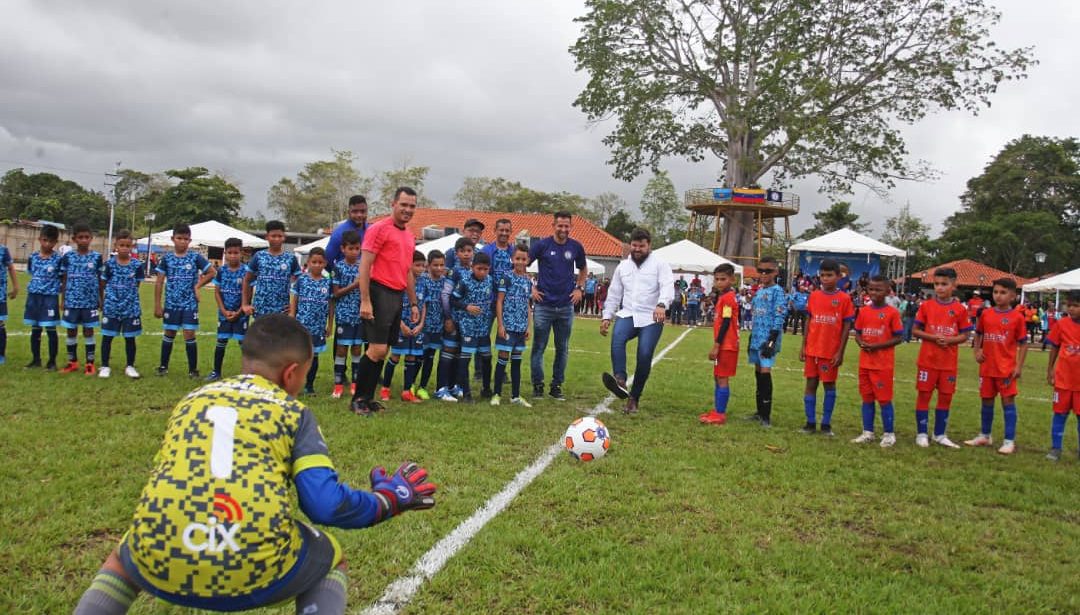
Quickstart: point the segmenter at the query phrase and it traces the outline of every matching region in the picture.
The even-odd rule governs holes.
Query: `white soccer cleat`
[[[490,405],[493,406],[500,406],[501,402],[501,398],[499,394],[495,394],[491,397],[490,401]]]
[[[139,372],[132,366],[127,366],[124,372],[126,376],[132,379],[139,379],[141,376]]]
[[[896,437],[894,433],[884,433],[880,445],[883,448],[888,448],[894,446],[896,443]]]
[[[934,442],[940,445],[948,448],[957,449],[962,448],[953,442],[945,435],[944,435],[934,437]]]
[[[104,366],[106,367],[101,367],[98,371],[98,377],[102,379],[108,379],[111,375],[111,371],[110,367]]]
[[[511,404],[521,406],[525,408],[531,408],[532,404],[523,398],[519,397],[514,397],[516,398],[511,398],[510,402]]]
[[[915,441],[916,445],[920,447],[925,448],[929,447],[929,439],[927,434],[920,433],[917,436]]]
[[[1000,448],[997,449],[997,453],[1003,455],[1010,455],[1014,453],[1016,449],[1015,443],[1010,440],[1005,440]]]
[[[975,447],[990,446],[993,442],[992,437],[988,435],[984,434],[980,434],[972,439],[964,442],[965,445]]]
[[[872,442],[876,439],[874,433],[870,431],[863,431],[859,436],[855,438],[850,441],[851,443],[860,444],[864,444]]]

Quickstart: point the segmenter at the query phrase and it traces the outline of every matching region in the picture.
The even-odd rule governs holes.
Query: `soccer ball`
[[[591,416],[576,419],[568,428],[564,437],[564,443],[567,450],[573,457],[581,461],[590,461],[602,457],[607,451],[611,443],[609,431],[602,422]]]

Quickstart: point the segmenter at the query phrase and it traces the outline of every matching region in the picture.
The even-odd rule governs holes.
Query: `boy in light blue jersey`
[[[137,379],[141,376],[135,367],[136,349],[136,337],[141,335],[141,306],[139,294],[140,284],[145,277],[145,269],[142,262],[133,256],[134,242],[131,232],[125,229],[117,232],[114,244],[115,254],[105,264],[100,275],[99,290],[102,309],[101,331],[102,335],[101,366],[98,374],[99,378],[107,378],[111,376],[110,359],[112,343],[115,337],[123,337],[125,342],[126,364],[124,373],[131,379]]]
[[[158,274],[155,283],[155,317],[163,320],[163,335],[160,362],[156,372],[159,377],[167,375],[174,341],[177,331],[183,330],[189,377],[198,379],[196,332],[199,327],[198,314],[200,289],[215,277],[216,271],[212,264],[199,253],[190,251],[191,231],[187,224],[177,224],[173,230],[172,237],[174,252],[163,255],[155,270]]]
[[[454,317],[456,327],[460,333],[460,353],[456,361],[456,384],[462,388],[462,402],[472,403],[468,368],[472,355],[477,353],[479,346],[478,341],[489,337],[490,324],[485,315],[485,307],[490,306],[494,292],[494,285],[488,274],[490,267],[490,258],[485,254],[481,253],[473,256],[471,273],[457,283],[450,300],[455,312]]]
[[[326,340],[332,329],[334,318],[334,305],[332,301],[332,280],[322,274],[326,264],[324,248],[316,247],[309,252],[307,263],[307,273],[296,279],[292,286],[289,313],[301,323],[311,336],[313,352],[312,363],[306,377],[305,394],[309,396],[315,395],[314,383],[317,375],[319,364],[319,355],[326,350]]]
[[[99,326],[100,312],[100,276],[103,264],[101,254],[89,248],[93,237],[89,226],[84,223],[73,225],[73,235],[77,248],[61,256],[60,263],[62,298],[62,313],[61,324],[67,331],[66,340],[68,363],[60,372],[71,373],[79,370],[77,359],[78,327],[83,327],[86,360],[84,374],[95,375],[95,352],[96,348],[94,329]]]
[[[39,251],[32,253],[28,259],[27,270],[31,278],[27,288],[27,297],[24,307],[24,324],[31,327],[30,344],[32,359],[27,368],[38,368],[42,366],[40,349],[42,330],[44,329],[48,338],[48,360],[45,367],[50,371],[55,371],[58,348],[58,337],[56,328],[60,321],[59,301],[60,285],[60,254],[54,250],[59,238],[59,230],[53,225],[44,225],[39,236]]]
[[[207,377],[207,381],[215,381],[221,378],[222,368],[228,342],[231,338],[241,345],[246,333],[250,318],[242,311],[243,287],[243,280],[247,272],[246,266],[241,263],[242,240],[234,237],[225,241],[223,255],[223,266],[219,269],[215,278],[215,297],[218,308],[218,327],[214,358],[213,370]]]
[[[427,254],[427,271],[417,281],[417,293],[424,295],[424,353],[422,358],[420,379],[418,385],[414,387],[413,393],[421,400],[428,400],[431,396],[427,390],[433,368],[435,353],[441,349],[445,324],[444,315],[449,316],[448,298],[453,289],[453,283],[445,276],[445,256],[440,250],[433,250]],[[442,385],[437,382],[437,389]]]
[[[747,418],[761,423],[762,427],[771,427],[771,415],[773,386],[770,369],[775,365],[775,358],[781,349],[781,336],[787,310],[787,298],[782,288],[776,284],[778,265],[775,258],[767,256],[760,258],[758,269],[761,286],[751,301],[752,311],[751,332],[748,353],[749,362],[755,366],[757,412]]]
[[[384,369],[380,400],[388,401],[391,393],[390,389],[395,369],[404,355],[406,365],[401,397],[402,401],[421,404],[422,400],[413,392],[413,388],[425,347],[424,330],[426,303],[422,287],[417,284],[416,295],[419,306],[420,319],[414,322],[411,318],[411,304],[407,293],[402,294],[402,309],[397,340],[391,347],[391,352]],[[419,280],[424,271],[426,260],[422,252],[414,251],[412,262],[412,273],[415,279]]]
[[[463,394],[462,386],[457,380],[457,366],[460,355],[460,343],[461,333],[458,327],[464,312],[453,307],[449,294],[445,304],[449,309],[448,316],[445,320],[442,348],[438,369],[439,389],[444,394],[437,393],[436,397],[442,401],[457,401]],[[472,275],[471,270],[475,245],[472,239],[464,236],[457,240],[453,253],[455,257],[455,264],[451,267],[449,254],[446,259],[447,275],[451,283],[451,296],[460,281]]]
[[[256,318],[272,313],[286,313],[290,306],[290,287],[301,273],[301,269],[297,260],[293,254],[284,251],[283,246],[286,237],[284,222],[273,220],[266,223],[266,240],[269,245],[267,249],[254,253],[247,266],[243,287],[243,312]]]
[[[498,330],[495,344],[498,355],[495,370],[494,392],[490,402],[493,407],[501,404],[502,386],[505,380],[507,362],[511,362],[511,403],[525,407],[532,407],[520,394],[522,356],[531,328],[531,312],[530,301],[532,289],[532,282],[526,271],[528,263],[528,247],[524,245],[517,245],[513,257],[514,270],[499,278],[496,288],[497,297],[495,313],[498,325]]]
[[[362,241],[361,234],[353,230],[343,232],[340,243],[340,250],[343,256],[334,265],[332,282],[335,301],[335,322],[334,384],[332,398],[336,399],[342,396],[346,379],[346,363],[351,354],[352,369],[351,394],[355,393],[356,384],[359,380],[360,360],[365,342],[364,327],[360,314],[359,270]]]
[[[4,245],[0,244],[0,365],[6,364],[6,349],[7,341],[6,322],[8,315],[7,300],[16,298],[18,293],[18,281],[10,253]],[[9,275],[11,280],[10,292],[7,287],[7,279]]]

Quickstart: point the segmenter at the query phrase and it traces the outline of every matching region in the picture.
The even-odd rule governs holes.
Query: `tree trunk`
[[[721,235],[719,254],[741,265],[756,265],[755,229],[756,221],[752,212],[736,212],[725,217]],[[744,163],[747,153],[744,141],[745,135],[729,134],[725,179],[727,188],[744,187],[749,183],[747,170]]]

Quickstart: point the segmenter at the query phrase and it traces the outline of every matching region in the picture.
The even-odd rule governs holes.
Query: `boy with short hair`
[[[957,275],[955,269],[943,267],[935,270],[933,280],[935,297],[922,303],[917,312],[912,334],[922,341],[917,361],[917,390],[916,413],[918,433],[915,444],[924,448],[929,446],[928,427],[929,403],[935,388],[938,394],[935,412],[934,441],[942,446],[955,449],[960,447],[951,441],[946,434],[949,410],[956,387],[958,352],[958,346],[966,342],[972,329],[966,310],[961,302],[953,296]]]
[[[1070,409],[1078,417],[1078,435],[1080,435],[1080,290],[1070,290],[1066,296],[1065,317],[1058,319],[1048,336],[1051,347],[1047,371],[1047,381],[1054,389],[1051,437],[1052,447],[1046,458],[1052,461],[1057,461],[1061,458],[1063,436]]]
[[[804,375],[806,382],[804,393],[804,405],[806,424],[801,431],[805,434],[817,433],[816,411],[817,389],[820,381],[824,389],[823,411],[820,431],[822,435],[832,436],[831,421],[836,402],[836,385],[839,369],[843,361],[848,338],[855,316],[855,310],[850,295],[839,291],[837,287],[840,271],[839,262],[827,258],[820,263],[819,274],[821,288],[811,293],[807,304],[808,320],[803,338],[799,357],[804,363]]]
[[[307,263],[307,273],[297,278],[290,289],[290,301],[289,314],[302,324],[311,336],[313,352],[311,365],[306,377],[305,395],[315,396],[314,383],[317,375],[319,364],[319,355],[326,350],[326,340],[332,329],[334,318],[334,305],[332,301],[331,279],[323,275],[326,264],[325,249],[315,246],[309,253]]]
[[[465,312],[453,307],[451,297],[453,291],[462,280],[469,278],[472,274],[472,263],[474,255],[474,243],[469,237],[461,237],[456,241],[454,250],[455,260],[452,266],[447,254],[447,275],[451,282],[451,295],[447,295],[445,305],[449,308],[449,316],[444,324],[443,350],[440,354],[440,373],[445,368],[445,394],[435,396],[442,401],[452,401],[448,398],[459,399],[464,393],[457,376],[457,367],[460,356],[461,339],[460,324]]]
[[[401,397],[402,401],[420,404],[423,400],[416,396],[412,389],[419,370],[419,363],[424,352],[424,339],[423,334],[426,309],[426,303],[422,288],[418,283],[415,291],[419,307],[419,320],[414,322],[411,318],[411,304],[407,293],[402,294],[402,309],[397,340],[391,347],[391,353],[384,370],[380,401],[388,401],[390,397],[390,389],[394,372],[403,355],[406,365]],[[422,253],[414,250],[412,265],[413,276],[417,279],[422,275],[426,264],[426,259]]]
[[[66,340],[68,363],[59,373],[70,373],[78,371],[77,353],[78,327],[82,327],[85,347],[86,359],[84,374],[95,375],[95,352],[96,348],[94,329],[99,326],[100,311],[100,276],[103,264],[101,254],[89,248],[93,237],[90,227],[84,223],[73,224],[72,234],[77,247],[60,257],[60,267],[62,296],[61,307],[61,324],[67,331]]]
[[[726,411],[730,396],[729,381],[736,373],[738,358],[739,303],[733,288],[735,272],[733,264],[723,263],[715,268],[713,274],[714,280],[713,287],[717,294],[713,331],[714,343],[708,357],[713,362],[714,388],[714,402],[712,410],[699,416],[699,421],[704,424],[722,425],[726,423]]]
[[[362,242],[361,234],[354,230],[349,230],[342,234],[340,250],[343,256],[334,264],[332,282],[335,301],[334,378],[333,399],[341,398],[346,380],[346,364],[351,354],[352,374],[350,394],[354,394],[359,377],[360,359],[365,342],[364,327],[360,314],[359,268]]]
[[[1021,375],[1027,351],[1027,332],[1022,318],[1014,307],[1018,287],[1012,278],[1001,278],[993,281],[991,308],[980,307],[976,315],[974,348],[975,360],[979,364],[981,408],[981,429],[979,435],[964,443],[969,446],[990,446],[992,442],[992,429],[995,397],[1001,396],[1005,424],[1003,445],[997,450],[998,454],[1009,455],[1015,451],[1015,435],[1017,419],[1015,400],[1018,393],[1017,382]]]
[[[527,273],[529,254],[528,246],[519,243],[514,249],[512,258],[513,270],[502,275],[497,283],[495,315],[498,328],[495,345],[498,352],[494,376],[494,389],[490,404],[494,406],[500,406],[502,387],[505,380],[507,362],[511,363],[511,404],[528,408],[532,405],[520,395],[522,355],[532,327],[532,316],[530,304],[532,283]]]
[[[134,240],[130,231],[123,229],[116,234],[114,245],[116,253],[103,265],[99,285],[100,303],[102,307],[101,331],[102,335],[101,366],[97,376],[102,379],[111,377],[110,359],[112,343],[115,337],[123,337],[125,342],[126,364],[124,372],[130,379],[137,379],[141,377],[135,367],[136,349],[136,338],[142,334],[141,319],[142,313],[139,292],[140,284],[145,278],[145,269],[140,260],[132,256]]]
[[[10,253],[4,245],[0,244],[0,365],[6,364],[6,348],[7,342],[6,321],[8,317],[8,308],[7,301],[15,299],[18,293],[18,282],[16,273]],[[11,280],[11,289],[7,290],[7,279],[9,275]]]
[[[60,265],[61,256],[55,249],[60,234],[56,226],[44,225],[39,235],[39,250],[31,254],[28,260],[27,271],[31,278],[27,288],[27,297],[24,307],[24,324],[31,327],[30,345],[32,358],[26,369],[41,367],[41,335],[44,328],[48,339],[48,360],[45,367],[50,371],[56,371],[56,358],[58,350],[58,337],[56,328],[59,323]]]
[[[163,335],[160,362],[155,374],[162,377],[167,374],[176,332],[182,329],[188,365],[189,378],[198,378],[197,359],[197,345],[195,334],[199,327],[198,312],[201,288],[216,276],[216,268],[198,252],[190,251],[191,231],[189,225],[180,223],[175,226],[172,235],[174,252],[163,254],[155,270],[159,274],[156,278],[154,291],[155,303],[155,317],[163,320]],[[164,290],[164,304],[161,298]]]
[[[232,237],[225,241],[223,255],[223,265],[217,272],[215,279],[215,297],[218,308],[218,327],[214,358],[213,370],[207,377],[208,382],[220,379],[228,341],[232,339],[237,341],[238,345],[242,344],[249,322],[249,316],[242,311],[243,297],[243,282],[247,269],[241,261],[242,239]]]
[[[247,266],[243,284],[243,312],[256,318],[272,313],[287,313],[290,305],[290,288],[302,272],[297,260],[291,252],[285,252],[283,246],[286,236],[284,223],[276,219],[266,222],[266,240],[270,247],[254,253]]]
[[[494,286],[488,275],[490,267],[490,259],[484,252],[472,256],[472,266],[470,274],[458,282],[451,296],[451,303],[456,311],[455,324],[460,333],[460,354],[456,362],[457,385],[462,389],[462,402],[472,403],[468,368],[472,355],[478,351],[478,341],[488,335],[487,322],[484,313],[484,306],[490,304],[494,293]],[[459,260],[463,255],[459,252]]]
[[[886,299],[890,289],[889,281],[884,275],[872,276],[866,288],[871,304],[859,308],[855,322],[855,340],[860,349],[859,364],[859,390],[862,400],[862,434],[850,442],[860,444],[874,441],[874,403],[879,404],[884,432],[879,446],[886,448],[895,445],[893,394],[895,353],[895,348],[903,339],[903,327],[899,310],[887,304]]]
[[[445,276],[445,256],[440,250],[431,250],[427,256],[427,271],[419,277],[417,284],[417,293],[423,293],[425,310],[423,335],[424,339],[424,347],[419,384],[414,388],[413,393],[421,400],[428,400],[431,396],[427,390],[433,368],[435,354],[442,346],[445,321],[444,315],[448,316],[447,304],[449,295],[452,291],[453,283]],[[445,377],[444,373],[441,378],[437,372],[436,397],[441,389],[441,382]]]
[[[749,362],[755,366],[757,413],[747,418],[758,422],[765,428],[771,428],[771,419],[773,384],[771,376],[771,370],[782,347],[782,332],[787,310],[787,300],[783,289],[775,283],[780,269],[775,257],[765,256],[759,260],[757,268],[761,287],[757,290],[750,302],[751,307],[750,336],[748,355]]]
[[[369,527],[409,511],[433,508],[437,486],[429,481],[425,470],[412,462],[403,463],[391,476],[380,466],[371,471],[372,492],[354,490],[339,479],[313,412],[296,399],[312,356],[312,340],[302,325],[282,313],[256,320],[249,329],[242,347],[243,375],[208,384],[185,397],[173,411],[155,467],[143,491],[128,531],[108,557],[74,610],[76,615],[119,615],[127,612],[139,591],[146,591],[167,602],[197,609],[238,610],[269,606],[295,598],[297,613],[341,614],[345,611],[347,577],[344,557],[335,538],[296,518],[290,499],[290,483],[295,486],[299,506],[311,522],[347,529]]]

